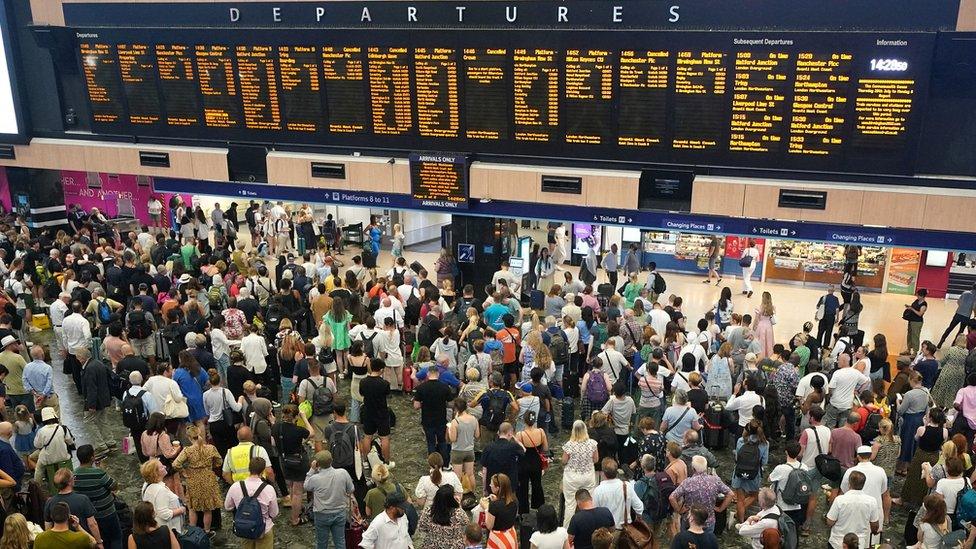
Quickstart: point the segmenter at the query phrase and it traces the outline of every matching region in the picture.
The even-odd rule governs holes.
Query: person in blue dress
[[[179,386],[187,402],[189,413],[188,420],[202,428],[205,421],[209,416],[205,409],[203,402],[203,393],[209,383],[209,374],[201,368],[199,363],[189,351],[184,350],[179,353],[179,367],[174,373],[172,378]]]
[[[741,523],[745,521],[747,509],[756,501],[764,477],[763,468],[768,462],[769,452],[769,445],[763,433],[762,424],[758,419],[753,419],[744,427],[743,434],[737,441],[735,455],[735,462],[731,482],[731,487],[735,492],[736,513],[737,521]]]

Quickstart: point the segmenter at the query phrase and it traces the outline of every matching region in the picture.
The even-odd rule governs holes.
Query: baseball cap
[[[873,452],[871,446],[864,445],[857,447],[856,454],[861,455],[869,455]]]

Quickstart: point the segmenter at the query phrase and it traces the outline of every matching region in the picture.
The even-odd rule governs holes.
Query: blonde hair
[[[591,416],[589,426],[591,428],[600,428],[607,425],[608,421],[608,415],[601,411],[594,411]]]
[[[885,442],[894,442],[895,440],[893,433],[893,422],[889,419],[885,418],[880,421],[879,426],[879,431],[878,440]]]
[[[22,549],[30,546],[30,531],[29,531],[26,518],[21,513],[11,513],[5,520],[3,526],[2,538],[0,538],[0,549]]]
[[[534,355],[538,355],[545,346],[543,343],[542,338],[539,332],[534,330],[525,335],[523,342],[523,346],[526,346],[532,349]],[[533,322],[533,328],[535,327],[538,321],[538,316],[535,314]]]
[[[771,316],[775,313],[775,309],[772,303],[772,298],[770,292],[764,291],[762,295],[762,299],[760,308],[760,312],[765,316]]]
[[[954,442],[949,440],[942,444],[941,451],[940,462],[945,462],[952,458],[958,457],[958,449]]]
[[[535,365],[538,367],[545,369],[551,364],[553,363],[551,353],[548,347],[542,346],[536,353],[533,358]]]
[[[253,393],[256,389],[256,385],[252,380],[248,380],[243,383],[242,388],[245,393]]]
[[[161,473],[159,472],[160,460],[153,458],[148,460],[140,466],[140,473],[147,484],[154,484],[160,482],[163,478]]]
[[[186,428],[186,432],[187,436],[193,443],[203,446],[206,442],[206,437],[202,435],[201,431],[195,424],[191,424]]]
[[[372,470],[371,476],[372,480],[378,484],[386,481],[390,476],[390,472],[388,466],[384,463],[380,463],[377,467]]]
[[[581,442],[589,439],[588,429],[586,423],[578,419],[574,421],[570,438],[570,442]]]

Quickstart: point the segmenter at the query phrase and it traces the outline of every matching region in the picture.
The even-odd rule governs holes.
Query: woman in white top
[[[436,452],[429,454],[427,461],[430,468],[429,474],[421,477],[418,482],[415,491],[415,496],[417,505],[422,505],[424,509],[428,509],[433,502],[434,497],[439,487],[448,484],[454,487],[455,496],[459,498],[464,492],[459,477],[453,470],[449,469],[445,470],[443,458],[440,453]]]
[[[945,464],[947,477],[939,479],[936,484],[934,492],[942,495],[945,502],[946,513],[950,515],[954,515],[956,511],[958,494],[966,485],[966,479],[963,478],[964,468],[964,463],[960,458],[955,457],[947,460]]]
[[[576,420],[573,425],[570,439],[563,446],[563,452],[561,460],[563,467],[562,489],[565,502],[565,510],[563,526],[567,528],[572,517],[575,513],[576,507],[575,495],[577,490],[582,489],[593,490],[597,485],[594,467],[599,458],[597,449],[598,443],[590,437],[585,423],[580,420]]]
[[[923,507],[921,511],[921,520],[918,526],[918,543],[912,547],[916,549],[938,549],[943,546],[943,538],[951,529],[950,521],[946,511],[946,502],[941,494],[933,493],[923,498]]]
[[[226,454],[227,450],[237,444],[236,433],[233,424],[228,424],[228,418],[224,418],[225,408],[229,409],[233,412],[241,412],[243,408],[242,403],[234,399],[233,395],[228,389],[221,386],[222,375],[211,368],[209,375],[211,386],[203,395],[203,404],[208,416],[208,428],[214,445],[222,456]]]
[[[434,358],[435,362],[440,363],[441,357],[447,357],[449,370],[460,378],[457,362],[458,356],[458,344],[455,340],[455,329],[449,325],[444,328],[444,335],[434,341],[430,348],[431,353]]]
[[[152,504],[155,510],[155,519],[160,526],[164,525],[174,532],[182,532],[186,509],[181,503],[178,496],[169,489],[162,481],[167,471],[165,467],[158,459],[153,458],[144,463],[139,469],[144,481],[141,491],[141,499]]]
[[[548,248],[541,248],[535,267],[534,265],[536,280],[536,289],[544,293],[548,293],[554,283],[555,266],[550,255]]]
[[[740,266],[742,267],[743,287],[742,294],[751,297],[753,293],[751,281],[751,277],[756,268],[757,262],[759,261],[760,255],[754,239],[748,239],[747,246],[742,252],[742,256],[740,260]],[[751,256],[751,260],[746,258]]]
[[[536,530],[530,538],[531,549],[570,549],[567,529],[558,525],[558,518],[555,508],[549,504],[544,504],[537,510],[536,525]]]
[[[392,242],[393,244],[391,254],[395,262],[395,259],[402,256],[405,237],[404,233],[400,224],[394,224]]]

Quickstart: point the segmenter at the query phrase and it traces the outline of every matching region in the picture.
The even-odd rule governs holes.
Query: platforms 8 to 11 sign
[[[468,209],[469,190],[468,183],[468,158],[466,154],[431,152],[427,153],[411,153],[409,158],[412,200],[420,206],[459,209]]]

